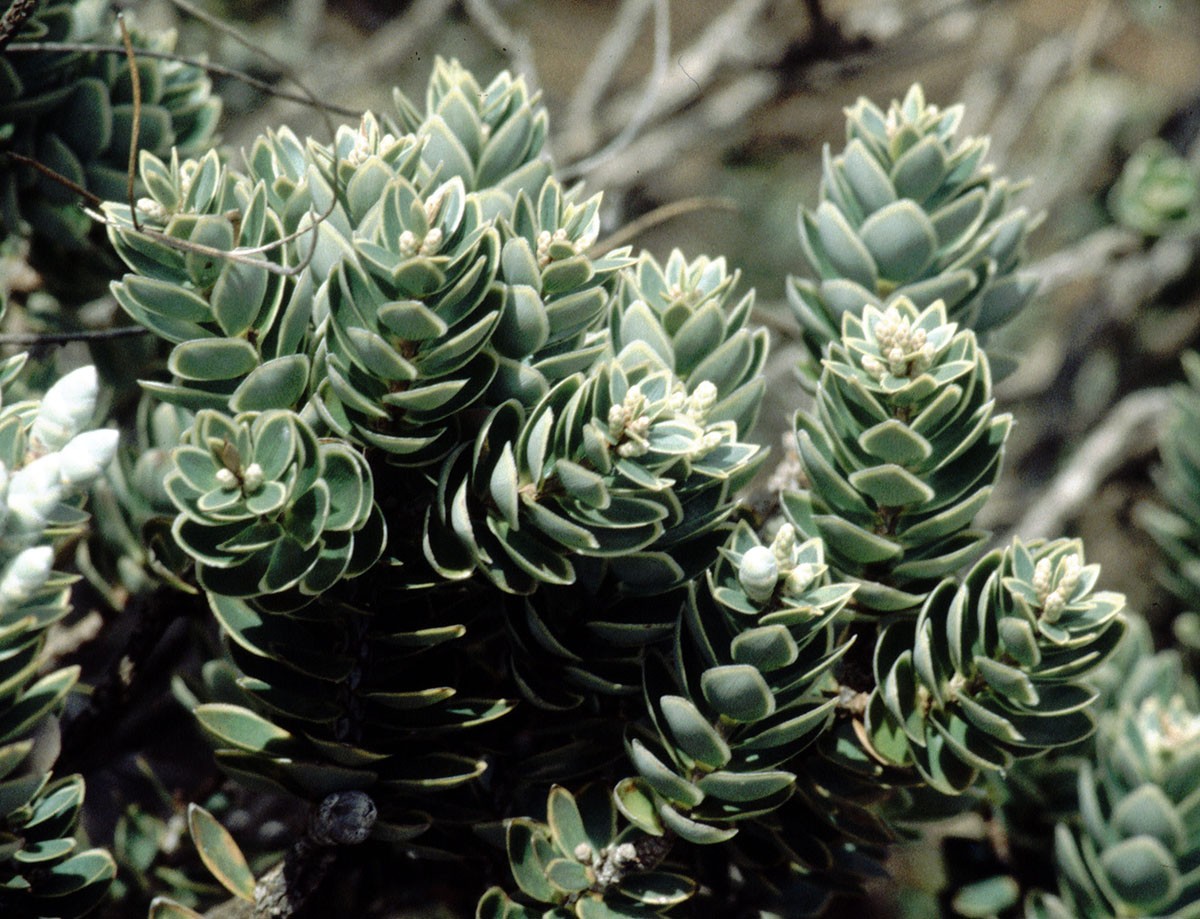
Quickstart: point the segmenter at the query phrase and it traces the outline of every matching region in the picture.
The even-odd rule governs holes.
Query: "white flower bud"
[[[572,853],[577,861],[585,863],[591,863],[594,854],[592,847],[586,842],[581,842],[575,848]]]
[[[811,586],[817,575],[816,566],[806,563],[797,566],[787,573],[784,583],[784,593],[789,596],[796,597],[802,596]]]
[[[46,392],[30,431],[30,439],[33,452],[37,455],[53,452],[60,449],[86,425],[95,409],[98,390],[98,381],[95,367],[85,366],[72,371],[61,378]]]
[[[770,548],[763,546],[754,546],[743,555],[738,571],[738,580],[746,594],[754,602],[763,603],[770,599],[773,594],[779,578],[779,566],[774,553]]]
[[[1056,589],[1065,597],[1070,597],[1078,585],[1082,570],[1081,561],[1077,553],[1072,553],[1065,558],[1062,563],[1062,570]]]
[[[887,369],[882,362],[872,355],[864,355],[862,359],[862,364],[863,368],[870,376],[876,380],[882,380],[887,373]]]
[[[146,197],[142,197],[137,200],[136,205],[136,210],[152,221],[158,223],[165,223],[169,218],[169,213],[165,207],[160,203],[152,198]]]
[[[620,437],[629,418],[628,413],[624,407],[620,405],[612,405],[609,410],[607,419],[609,436],[615,439]]]
[[[1061,615],[1066,605],[1065,598],[1057,589],[1049,593],[1043,603],[1043,608],[1041,618],[1045,621],[1051,623],[1057,622]]]
[[[439,251],[443,240],[443,231],[438,227],[434,227],[429,230],[421,244],[419,251],[421,255],[429,256],[434,255]]]
[[[1043,558],[1037,562],[1032,581],[1033,586],[1039,601],[1044,601],[1050,591],[1052,571],[1052,565],[1049,558]]]
[[[705,379],[698,384],[686,403],[686,410],[688,415],[699,424],[703,424],[716,401],[718,396],[718,391],[714,384]]]
[[[637,861],[637,849],[632,843],[626,842],[617,846],[613,853],[613,860],[619,865],[624,866]]]
[[[54,556],[53,550],[48,546],[35,546],[23,550],[14,557],[5,568],[0,578],[0,610],[8,611],[27,601],[46,581],[50,574]]]
[[[406,230],[401,233],[399,240],[399,246],[400,254],[405,257],[411,257],[416,255],[419,250],[419,245],[416,235],[410,230]]]
[[[253,493],[258,491],[262,487],[264,479],[263,471],[260,465],[255,462],[246,467],[243,473],[242,482],[244,489],[247,493]]]
[[[779,565],[783,567],[791,563],[796,540],[796,534],[793,525],[785,522],[776,533],[771,546],[773,552]]]
[[[232,490],[238,487],[239,483],[235,474],[227,468],[221,467],[216,472],[215,477],[219,485],[225,490]]]
[[[111,429],[101,429],[80,434],[72,439],[60,452],[61,461],[60,478],[64,485],[80,488],[86,487],[102,473],[115,454],[119,438],[118,431]]]

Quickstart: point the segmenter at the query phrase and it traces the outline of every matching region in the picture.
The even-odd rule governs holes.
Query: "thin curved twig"
[[[566,145],[570,150],[587,151],[594,147],[596,131],[596,112],[603,98],[637,42],[641,24],[652,8],[653,0],[624,0],[608,31],[596,47],[590,62],[579,80],[565,112],[563,135]]]
[[[645,213],[616,230],[609,236],[596,242],[588,251],[589,256],[597,257],[631,241],[639,235],[654,227],[683,215],[704,209],[714,209],[732,212],[739,212],[740,208],[736,200],[723,197],[693,197],[668,203]]]
[[[130,71],[132,95],[132,119],[130,128],[129,145],[130,150],[127,171],[127,201],[135,231],[140,231],[136,208],[135,195],[142,103],[140,72],[130,35],[126,25],[124,13],[117,13],[117,20]]]
[[[196,67],[211,75],[233,79],[268,95],[285,100],[306,104],[324,111],[349,117],[359,117],[360,111],[276,87],[270,83],[234,68],[175,53],[139,48],[136,53],[143,58],[166,61]],[[81,42],[37,41],[33,42],[14,42],[4,48],[5,54],[26,54],[52,52],[73,53],[126,54],[124,46]]]

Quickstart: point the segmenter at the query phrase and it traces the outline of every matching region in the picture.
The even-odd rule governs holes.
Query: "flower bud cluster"
[[[861,362],[864,370],[879,382],[889,374],[896,377],[915,377],[929,369],[936,358],[936,348],[927,339],[927,331],[923,328],[914,326],[909,317],[902,316],[894,306],[890,306],[872,329],[878,346],[879,357],[869,354],[864,355]]]
[[[1041,617],[1044,621],[1054,623],[1059,619],[1071,598],[1079,582],[1082,570],[1082,564],[1078,555],[1073,553],[1064,557],[1055,568],[1050,558],[1041,558],[1036,567],[1032,583],[1042,608]]]
[[[800,551],[794,527],[789,523],[784,523],[777,532],[770,546],[753,546],[741,558],[738,569],[738,581],[749,598],[760,604],[770,600],[781,583],[784,597],[801,597],[821,573],[821,569],[808,562],[799,562]]]

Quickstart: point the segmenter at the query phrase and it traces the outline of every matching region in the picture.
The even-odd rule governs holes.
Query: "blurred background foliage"
[[[999,337],[1024,359],[997,387],[998,403],[1017,418],[997,490],[983,520],[1002,545],[1014,537],[1081,536],[1104,571],[1104,587],[1126,593],[1131,608],[1145,612],[1159,646],[1170,643],[1180,604],[1152,577],[1160,556],[1135,519],[1135,509],[1152,495],[1156,429],[1169,404],[1164,387],[1181,377],[1179,356],[1200,339],[1200,1],[1179,0],[677,0],[664,20],[654,0],[210,0],[201,7],[249,40],[244,44],[168,0],[126,3],[146,29],[177,28],[179,49],[296,92],[352,110],[390,110],[393,85],[419,99],[436,55],[456,58],[482,78],[508,67],[542,89],[552,129],[549,147],[569,175],[604,193],[602,237],[632,226],[629,242],[665,260],[672,249],[727,258],[758,291],[755,319],[775,334],[759,442],[775,445],[806,398],[794,381],[798,330],[785,304],[784,278],[803,266],[795,222],[799,205],[816,203],[823,145],[842,145],[844,110],[863,94],[884,105],[919,81],[931,103],[965,103],[964,134],[989,134],[996,171],[1029,181],[1019,201],[1046,216],[1030,240],[1031,266],[1042,284],[1036,303]],[[168,697],[169,674],[194,670],[178,625],[162,624],[166,636],[137,691],[150,701],[108,738],[106,756],[83,734],[63,758],[89,779],[89,829],[96,838],[116,838],[122,885],[139,889],[153,875],[204,894],[191,858],[177,844],[184,800],[207,800],[252,852],[271,852],[297,818],[235,794],[216,797],[220,783],[202,742]],[[932,916],[943,881],[939,849],[983,849],[987,824],[972,815],[896,852],[865,916]],[[225,100],[220,139],[231,152],[245,147],[266,126],[290,124],[297,134],[329,139],[329,123],[316,107],[275,97],[218,74],[213,89]],[[7,318],[5,332],[38,331],[38,261],[10,246],[0,263],[2,286],[26,307]],[[78,324],[102,326],[116,313],[112,302],[84,284]],[[106,659],[101,648],[82,656],[85,678]],[[80,357],[69,347],[55,353],[64,368]],[[113,801],[140,802],[120,814]],[[112,648],[128,639],[113,629]]]

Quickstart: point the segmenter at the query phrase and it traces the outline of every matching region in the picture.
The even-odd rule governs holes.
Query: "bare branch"
[[[104,341],[150,334],[149,330],[140,326],[131,326],[97,330],[81,330],[58,333],[24,333],[0,334],[0,346],[31,347],[45,345],[60,345],[80,341]]]
[[[596,257],[615,248],[627,244],[641,234],[656,226],[680,216],[700,210],[721,210],[735,212],[740,210],[737,200],[728,198],[706,197],[693,197],[670,203],[651,210],[621,227],[608,237],[595,243],[588,252],[589,256]]]
[[[123,13],[118,13],[117,20],[130,71],[132,94],[132,117],[129,141],[130,150],[127,171],[127,201],[135,230],[140,230],[135,201],[135,187],[137,176],[137,166],[142,103],[140,72]]]
[[[1131,393],[1118,403],[1099,426],[1093,429],[1051,482],[1029,502],[1029,509],[1014,527],[1012,534],[1024,540],[1061,534],[1069,523],[1077,518],[1107,478],[1127,461],[1140,455],[1157,440],[1156,429],[1169,404],[1169,390],[1165,388],[1150,388]]]
[[[524,76],[533,85],[539,85],[534,58],[533,48],[526,35],[513,30],[487,0],[464,0],[464,6],[473,24],[499,49],[508,55],[516,72]]]
[[[668,73],[670,50],[670,23],[669,0],[655,0],[654,62],[646,86],[636,110],[619,134],[601,150],[585,159],[564,168],[560,172],[564,179],[582,177],[600,165],[606,163],[628,146],[649,121],[657,106],[658,95]]]
[[[0,50],[4,49],[19,31],[38,6],[38,0],[12,0],[8,8],[0,19]]]
[[[103,201],[87,189],[34,159],[12,151],[3,151],[0,155],[33,169],[46,177],[67,188],[93,206],[99,206]]]
[[[355,118],[362,114],[358,110],[311,98],[302,94],[277,88],[270,83],[236,69],[179,54],[140,48],[136,50],[140,57],[178,63],[202,69],[210,75],[233,79],[271,96],[281,99],[301,103],[336,114]],[[120,45],[97,44],[85,42],[46,42],[14,42],[4,50],[10,54],[26,54],[50,52],[114,54],[126,54],[125,48]]]
[[[596,141],[596,112],[605,94],[638,40],[640,26],[651,9],[653,0],[624,0],[609,30],[599,44],[588,66],[579,80],[575,92],[566,109],[564,134],[568,151],[586,151],[594,148]]]

